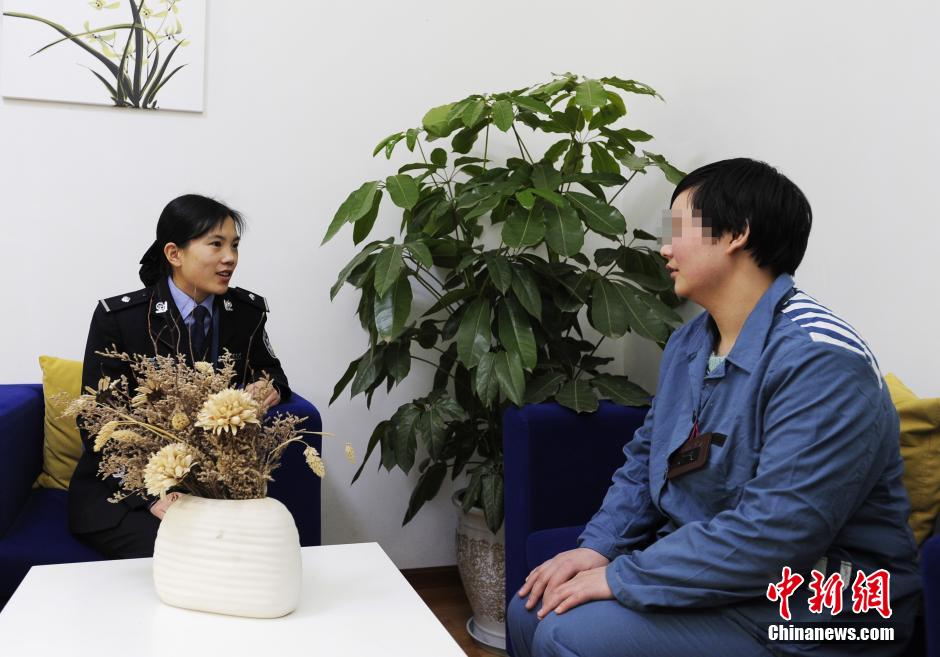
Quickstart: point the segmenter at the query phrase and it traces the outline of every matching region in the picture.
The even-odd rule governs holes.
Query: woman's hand
[[[245,387],[245,391],[257,399],[266,391],[268,392],[261,401],[262,412],[267,412],[268,409],[280,403],[280,395],[276,388],[267,381],[262,380],[251,383]]]
[[[167,495],[156,502],[150,507],[150,512],[155,516],[162,521],[168,508],[182,496],[182,493],[174,492]]]
[[[588,548],[577,548],[557,555],[534,569],[527,578],[525,583],[518,593],[520,597],[528,597],[525,607],[530,610],[537,605],[540,598],[543,598],[543,606],[539,613],[540,618],[553,609],[560,601],[553,597],[556,589],[581,573],[595,569],[603,570],[609,562],[607,558],[595,551]],[[547,608],[550,599],[555,602]]]
[[[553,610],[557,614],[561,614],[570,609],[590,601],[599,600],[613,599],[614,597],[606,579],[606,566],[601,566],[588,570],[584,570],[568,581],[547,592],[543,597],[542,606],[537,615],[540,620]]]

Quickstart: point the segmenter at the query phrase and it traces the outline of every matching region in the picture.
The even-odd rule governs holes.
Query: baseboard
[[[456,565],[445,566],[407,569],[402,569],[401,573],[411,585],[414,589],[425,589],[437,587],[460,586],[460,579],[458,570]]]

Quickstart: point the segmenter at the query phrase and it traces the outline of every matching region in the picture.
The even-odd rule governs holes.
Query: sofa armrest
[[[615,470],[624,463],[623,448],[643,422],[648,409],[620,406],[609,401],[602,401],[597,412],[580,414],[553,402],[528,405],[521,408],[510,407],[503,416],[503,432],[505,499],[506,597],[521,586],[530,566],[526,561],[526,539],[534,531],[585,524],[599,508]]]
[[[921,565],[924,596],[924,625],[926,632],[927,653],[928,657],[940,657],[940,535],[934,535],[925,542],[921,549]]]
[[[298,528],[301,546],[321,545],[321,481],[307,466],[301,445],[290,445],[283,455],[280,466],[272,473],[274,481],[270,483],[268,492],[270,496],[284,503],[293,515]],[[288,413],[307,418],[301,427],[308,431],[322,431],[322,424],[320,414],[313,404],[293,391],[290,401],[272,408],[268,414]],[[317,435],[307,435],[304,440],[322,453],[322,444],[321,437]]]
[[[21,510],[42,467],[44,402],[42,386],[37,384],[0,385],[0,537],[5,534]]]

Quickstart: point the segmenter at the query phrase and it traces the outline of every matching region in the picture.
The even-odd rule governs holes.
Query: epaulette
[[[256,307],[265,312],[269,312],[269,308],[266,299],[260,295],[238,287],[234,287],[233,290],[239,299]]]
[[[144,288],[136,291],[99,300],[99,302],[107,313],[113,312],[138,305],[149,300],[151,292],[149,288]]]

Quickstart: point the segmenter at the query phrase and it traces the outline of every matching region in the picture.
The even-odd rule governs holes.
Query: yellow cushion
[[[887,374],[886,379],[892,399],[900,417],[900,448],[904,463],[903,482],[907,490],[912,508],[909,523],[919,545],[932,533],[935,521],[940,511],[940,398],[920,399],[892,374]]]
[[[43,375],[42,379],[45,402],[43,469],[35,484],[45,488],[66,489],[83,449],[75,418],[60,418],[64,405],[53,401],[54,396],[65,391],[71,399],[77,397],[81,391],[82,362],[46,356],[40,356],[39,360]]]

